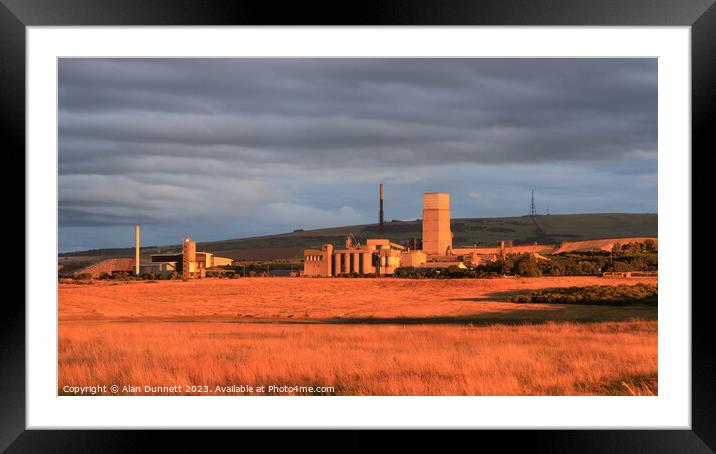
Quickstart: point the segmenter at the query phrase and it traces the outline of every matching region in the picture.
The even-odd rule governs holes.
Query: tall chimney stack
[[[141,244],[140,237],[140,225],[136,223],[135,228],[135,265],[134,263],[135,276],[139,276],[140,272],[140,242]]]
[[[384,191],[384,187],[383,183],[380,183],[380,188],[379,195],[380,201],[379,222],[379,231],[381,235],[384,233],[384,214],[383,207]]]

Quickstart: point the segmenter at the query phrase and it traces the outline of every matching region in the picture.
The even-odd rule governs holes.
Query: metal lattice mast
[[[537,215],[534,198],[534,190],[532,190],[531,195],[530,215],[531,216],[535,216]]]

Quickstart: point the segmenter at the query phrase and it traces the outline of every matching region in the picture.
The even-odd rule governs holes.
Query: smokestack
[[[140,225],[136,223],[135,228],[135,262],[134,266],[135,272],[135,276],[139,276],[140,272],[140,242],[141,244],[140,235]]]
[[[379,195],[380,201],[379,222],[379,231],[381,235],[384,233],[384,214],[383,207],[384,191],[384,187],[383,183],[380,183],[380,188]]]

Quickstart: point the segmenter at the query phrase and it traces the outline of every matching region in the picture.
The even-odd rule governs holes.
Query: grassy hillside
[[[451,225],[454,236],[454,247],[469,246],[476,244],[483,246],[494,245],[501,240],[512,240],[515,244],[528,243],[558,243],[564,240],[568,241],[605,238],[658,236],[658,218],[656,214],[634,214],[607,213],[603,214],[585,214],[537,216],[534,223],[530,216],[495,218],[452,219]],[[328,242],[337,246],[343,244],[346,234],[353,233],[359,240],[380,237],[377,224],[369,224],[302,231],[283,234],[209,242],[199,242],[196,249],[217,252],[227,256],[236,251],[266,249],[282,250],[279,255],[292,256],[302,249],[316,247]],[[421,237],[421,221],[416,221],[386,222],[383,236],[397,242]],[[66,257],[75,256],[116,257],[133,255],[133,248],[122,249],[102,249],[61,254]],[[180,245],[161,246],[161,252],[179,251]],[[158,252],[158,247],[142,248],[142,255]]]

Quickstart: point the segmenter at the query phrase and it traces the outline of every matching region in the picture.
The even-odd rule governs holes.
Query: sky
[[[59,251],[133,246],[134,223],[142,224],[143,245],[177,244],[186,233],[201,242],[327,227],[378,222],[378,183],[385,183],[385,219],[413,220],[421,217],[422,192],[450,192],[452,218],[527,215],[533,188],[538,213],[657,212],[657,59],[261,59],[64,59],[59,60]]]

